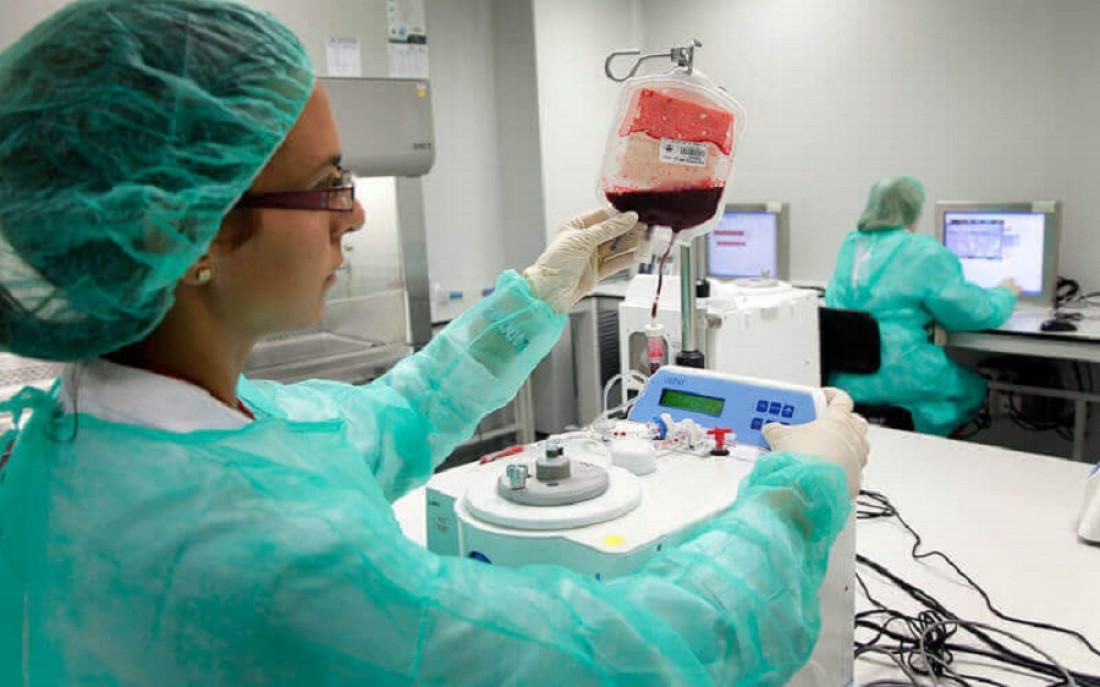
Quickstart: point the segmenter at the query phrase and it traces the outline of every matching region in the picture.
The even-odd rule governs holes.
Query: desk
[[[995,605],[1011,615],[1068,626],[1100,643],[1100,588],[1095,581],[1100,565],[1100,546],[1085,545],[1076,538],[1076,524],[1089,466],[1032,454],[873,427],[869,430],[873,453],[865,475],[865,487],[885,493],[929,547],[944,551],[989,593]],[[1100,674],[1100,660],[1071,638],[999,621],[986,612],[980,598],[963,586],[947,567],[937,562],[916,563],[908,557],[912,540],[894,520],[871,520],[858,523],[858,551],[919,586],[960,615],[1006,629],[1028,639],[1072,669]],[[425,538],[424,489],[419,489],[396,502],[394,508],[405,535],[423,545]],[[882,677],[904,678],[900,670],[877,659],[864,659],[855,664],[856,685]],[[874,595],[889,606],[909,610],[902,596],[869,572],[861,573]],[[1024,679],[1000,676],[1003,683],[1028,685]],[[867,605],[857,593],[857,607]]]
[[[1053,316],[1049,310],[1022,310],[1017,312],[999,329],[971,332],[950,332],[946,334],[946,346],[993,352],[1100,363],[1100,320],[1084,319],[1075,322],[1079,330],[1071,332],[1044,332],[1039,329],[1040,324]]]
[[[1083,319],[1076,322],[1077,332],[1044,332],[1040,330],[1041,323],[1053,316],[1049,309],[1019,309],[1007,322],[998,329],[970,332],[947,332],[943,342],[947,346],[984,352],[1041,357],[1089,363],[1100,363],[1100,320]],[[1100,402],[1100,396],[1078,391],[1024,387],[994,382],[990,384],[991,389],[1069,399],[1075,403],[1072,460],[1085,461],[1086,404]]]

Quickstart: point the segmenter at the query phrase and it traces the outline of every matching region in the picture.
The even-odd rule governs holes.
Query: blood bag
[[[618,211],[636,211],[642,223],[671,227],[678,242],[685,243],[711,229],[718,218],[745,119],[745,111],[736,100],[699,71],[680,68],[668,74],[631,78],[625,82],[604,159],[601,192]]]

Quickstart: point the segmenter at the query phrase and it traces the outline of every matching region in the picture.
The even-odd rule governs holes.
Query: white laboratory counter
[[[924,540],[924,548],[944,551],[988,592],[995,605],[1008,614],[1070,627],[1100,643],[1100,546],[1085,545],[1076,536],[1076,525],[1090,466],[1033,454],[871,427],[872,454],[865,476],[865,488],[884,493]],[[1071,638],[1002,621],[992,617],[977,594],[966,587],[946,565],[936,560],[914,561],[908,556],[913,540],[893,519],[859,521],[858,552],[925,590],[961,617],[988,623],[1023,636],[1073,669],[1100,675],[1100,659]],[[425,538],[424,489],[416,490],[393,504],[399,521],[408,538],[423,545]],[[887,605],[905,611],[915,610],[915,604],[890,584],[862,566],[856,566],[873,594]],[[903,678],[901,671],[882,659],[862,659],[856,663],[856,685],[884,677]],[[1018,676],[1006,678],[1002,672],[1000,679],[1011,684],[1039,684]],[[864,610],[870,605],[857,593],[857,607]],[[968,672],[994,676],[978,668]]]

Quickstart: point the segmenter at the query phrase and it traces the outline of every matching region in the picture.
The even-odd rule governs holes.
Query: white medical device
[[[630,574],[668,547],[681,543],[733,503],[740,483],[767,447],[759,428],[768,420],[796,424],[811,421],[825,410],[826,400],[820,389],[667,365],[650,378],[627,420],[615,423],[528,446],[522,453],[492,463],[464,465],[435,475],[427,486],[427,548],[439,554],[465,556],[497,565],[557,564],[601,580]],[[788,684],[797,687],[840,687],[851,684],[853,672],[855,520],[851,517],[834,545],[821,593],[822,632],[809,662]],[[653,438],[654,419],[663,417],[677,427],[700,428],[681,443]],[[727,457],[709,454],[714,445],[701,428],[733,428],[737,438]],[[545,505],[557,497],[560,505]]]
[[[1086,487],[1085,498],[1078,530],[1078,534],[1082,539],[1095,543],[1100,543],[1100,463],[1091,472]]]
[[[706,367],[724,373],[749,376],[815,387],[821,384],[818,320],[819,295],[816,291],[796,288],[787,283],[768,279],[745,279],[730,281],[711,280],[710,297],[698,301],[699,319],[705,322],[705,332],[699,332],[698,338],[706,357]],[[620,308],[620,355],[623,371],[636,370],[647,374],[645,327],[651,322],[651,310],[656,287],[656,275],[639,274],[632,279]],[[669,339],[671,359],[682,349],[680,284],[675,280],[665,279],[655,321],[662,325]]]

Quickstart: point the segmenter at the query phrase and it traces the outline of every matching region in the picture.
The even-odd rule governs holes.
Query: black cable
[[[931,668],[924,665],[917,645],[925,627],[941,621],[951,621],[961,627],[969,625],[925,591],[901,578],[881,565],[861,555],[857,555],[857,561],[883,576],[927,609],[912,617],[887,607],[871,595],[862,577],[857,574],[856,578],[864,594],[878,610],[856,613],[856,627],[873,630],[877,635],[869,642],[856,641],[855,657],[859,657],[883,649],[893,651],[903,658],[908,669],[918,674],[927,675],[931,669],[938,677],[945,677],[944,668],[953,662],[957,655],[970,655],[993,659],[1004,664],[1053,678],[1062,676],[1059,668],[1015,651],[974,627],[965,628],[990,649],[947,641],[956,634],[955,630],[940,632],[925,644],[925,652],[939,661]],[[1066,670],[1083,687],[1100,687],[1100,676]],[[891,638],[899,644],[885,647],[876,646],[881,636]],[[877,615],[885,615],[889,620],[878,626],[868,619]],[[890,625],[896,623],[904,624],[909,635],[891,629]]]
[[[1055,306],[1059,307],[1064,304],[1073,301],[1082,299],[1080,285],[1076,280],[1065,277],[1058,276],[1056,280],[1055,299]]]
[[[979,411],[978,415],[951,435],[951,438],[959,440],[965,440],[973,438],[981,432],[992,427],[993,422],[991,413],[987,402]]]
[[[1072,427],[1073,411],[1068,407],[1059,417],[1048,420],[1039,420],[1030,418],[1017,404],[1020,394],[1010,393],[1006,394],[1008,399],[1008,417],[1016,425],[1028,431],[1045,432]]]
[[[922,553],[918,551],[923,542],[920,536],[901,515],[897,509],[884,494],[867,490],[860,493],[872,496],[877,502],[888,504],[898,522],[907,530],[914,539],[910,554],[913,559],[918,561],[924,558],[937,557],[944,561],[980,595],[989,611],[1002,620],[1036,628],[1061,633],[1076,638],[1088,648],[1096,656],[1100,657],[1100,650],[1094,645],[1082,633],[1046,623],[1031,621],[1009,615],[995,607],[985,590],[959,567],[951,558],[941,551],[933,550]]]

